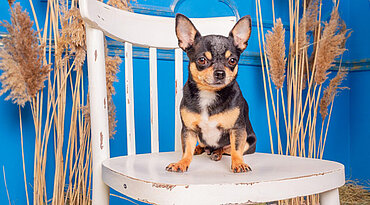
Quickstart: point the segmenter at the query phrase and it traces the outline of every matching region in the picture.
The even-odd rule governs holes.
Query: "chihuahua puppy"
[[[205,152],[211,155],[211,159],[217,161],[221,159],[223,154],[231,155],[232,162],[231,169],[234,172],[246,172],[252,170],[243,160],[243,154],[255,153],[256,143],[256,137],[249,119],[248,110],[248,105],[242,94],[236,79],[238,70],[238,61],[242,52],[246,49],[248,40],[251,33],[251,20],[250,16],[245,16],[238,21],[230,32],[228,37],[217,35],[212,35],[202,36],[188,18],[181,14],[176,14],[176,28],[175,28],[179,46],[186,52],[189,59],[189,74],[188,79],[183,89],[183,96],[180,108],[180,112],[182,121],[182,130],[181,134],[183,153],[182,159],[176,163],[172,163],[166,167],[166,171],[179,172],[187,171],[193,156]]]

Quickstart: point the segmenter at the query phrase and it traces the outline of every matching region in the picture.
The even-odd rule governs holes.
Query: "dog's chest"
[[[209,114],[208,109],[207,107],[213,103],[215,101],[216,97],[216,93],[209,91],[200,91],[199,96],[199,103],[201,110],[200,121],[198,125],[200,129],[201,127],[202,138],[206,145],[211,146],[217,147],[220,138],[222,133],[221,132],[218,128],[218,124],[221,123],[211,118],[210,118]]]

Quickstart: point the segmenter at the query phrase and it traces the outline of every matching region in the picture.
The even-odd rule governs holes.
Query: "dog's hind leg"
[[[222,156],[224,153],[224,148],[222,147],[220,148],[219,148],[215,150],[212,151],[210,158],[215,161],[217,161],[221,160]]]
[[[197,145],[194,152],[194,155],[199,155],[205,152],[205,147],[200,145]]]

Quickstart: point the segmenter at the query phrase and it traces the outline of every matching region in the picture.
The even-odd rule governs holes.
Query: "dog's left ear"
[[[248,14],[247,16],[242,17],[234,26],[232,30],[230,31],[229,36],[233,38],[234,45],[242,51],[246,48],[248,44],[247,43],[250,37],[251,33],[251,18]]]

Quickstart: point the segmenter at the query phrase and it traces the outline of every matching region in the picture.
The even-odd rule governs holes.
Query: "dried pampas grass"
[[[62,9],[63,10],[62,17],[61,15],[62,23],[61,35],[58,44],[58,49],[56,54],[63,63],[67,59],[74,58],[74,63],[75,69],[81,69],[86,57],[86,39],[85,26],[82,17],[81,17],[79,9],[75,7],[68,10],[64,5]],[[61,56],[64,52],[64,50],[69,50],[69,54],[64,56],[63,59]]]
[[[327,72],[332,66],[335,59],[342,54],[346,49],[342,47],[343,43],[347,38],[348,29],[343,30],[341,29],[342,25],[340,21],[339,13],[338,12],[338,8],[334,8],[331,14],[330,23],[324,22],[324,29],[321,38],[318,43],[316,64],[315,82],[320,85],[327,79]]]
[[[130,6],[129,2],[130,4],[130,1],[128,0],[108,0],[107,4],[120,9],[123,10],[131,11]]]
[[[348,71],[340,70],[339,70],[336,76],[332,79],[331,79],[329,84],[327,88],[324,90],[323,95],[320,101],[320,112],[322,119],[325,119],[327,117],[328,113],[328,106],[333,102],[336,95],[340,89],[346,89],[346,87],[339,87],[342,83],[343,79],[344,80],[348,73]]]
[[[106,76],[107,96],[108,112],[109,134],[110,138],[113,138],[116,133],[117,122],[116,117],[116,107],[114,103],[113,98],[116,92],[113,83],[118,82],[117,75],[119,71],[119,67],[122,61],[118,55],[113,57],[108,55],[107,43],[105,39],[105,62]],[[109,0],[106,4],[125,10],[130,10],[129,1],[121,0]],[[86,106],[82,107],[86,120],[90,123],[90,113],[89,95],[87,95],[87,99]],[[71,10],[70,9],[67,14],[71,16],[76,16],[78,20],[81,19],[78,9],[77,12]],[[83,37],[85,38],[85,33],[84,33]],[[85,28],[83,31],[85,32]],[[83,46],[85,47],[85,43]],[[68,15],[65,16],[68,17]]]
[[[132,11],[131,9],[130,0],[108,0],[107,3],[109,5],[119,9],[128,11]],[[102,0],[98,0],[102,2],[104,1]]]
[[[0,24],[7,29],[9,36],[2,39],[1,42],[4,46],[0,51],[0,69],[3,71],[0,77],[0,81],[2,82],[2,88],[0,92],[0,95],[10,91],[9,95],[5,98],[7,100],[11,99],[15,103],[23,107],[25,103],[35,97],[37,92],[38,92],[44,87],[44,83],[50,71],[50,65],[44,64],[44,58],[43,47],[40,43],[37,37],[37,32],[32,29],[33,24],[27,12],[22,10],[22,8],[19,3],[16,3],[12,9],[11,7],[11,23],[4,21],[5,22]]]
[[[329,126],[330,118],[331,113],[328,113],[328,107],[332,102],[341,82],[345,75],[341,72],[331,83],[322,100],[322,83],[326,81],[328,72],[337,57],[345,51],[344,45],[346,40],[350,34],[343,21],[339,18],[338,9],[338,1],[335,1],[329,22],[321,23],[321,16],[322,2],[317,0],[304,1],[303,6],[301,1],[297,0],[289,2],[289,54],[285,60],[284,52],[284,30],[279,18],[272,29],[266,36],[266,42],[264,42],[261,6],[260,0],[256,0],[256,8],[257,24],[260,46],[261,61],[267,113],[271,146],[272,153],[274,147],[272,139],[270,118],[269,115],[269,103],[271,103],[276,125],[279,153],[281,153],[279,108],[281,104],[285,128],[287,146],[285,150],[286,154],[304,157],[322,157],[327,131],[324,136],[321,128],[320,142],[318,144],[316,138],[317,132],[316,128],[317,124],[318,106],[320,106],[322,117],[326,118],[321,123],[322,128]],[[272,81],[276,86],[276,94],[275,96],[270,85]],[[308,52],[312,47],[313,53],[309,59]],[[286,76],[286,90],[282,88]],[[264,74],[265,70],[267,74],[267,84]],[[303,11],[298,7],[304,6]],[[271,100],[267,97],[269,93]],[[287,65],[285,70],[286,60]]]
[[[345,185],[340,188],[339,189],[340,201],[342,205],[363,205],[370,204],[370,199],[369,182],[367,182],[367,186],[364,186],[360,185],[358,181],[351,180],[347,180]]]
[[[282,23],[280,17],[278,20],[277,18],[275,25],[272,29],[272,33],[270,30],[266,35],[266,51],[270,66],[270,71],[271,79],[275,85],[277,89],[283,88],[283,84],[285,79],[285,67],[286,63],[285,52],[285,45],[284,41],[285,37],[285,30]]]
[[[279,108],[281,105],[285,128],[286,145],[284,154],[303,157],[322,159],[335,96],[341,88],[340,86],[347,73],[341,69],[322,95],[322,85],[327,79],[328,71],[332,66],[337,58],[345,51],[345,42],[350,34],[344,23],[340,18],[338,12],[338,0],[333,1],[334,5],[329,22],[321,22],[322,1],[316,0],[307,0],[303,2],[299,0],[289,1],[289,52],[286,69],[282,70],[285,65],[285,59],[282,55],[284,45],[281,41],[282,37],[277,33],[278,25],[282,27],[278,21],[266,36],[266,42],[264,41],[261,0],[256,0],[256,12],[259,43],[267,114],[267,120],[269,127],[271,150],[274,154],[274,148],[277,144],[279,154],[283,154],[280,138],[280,132],[281,128]],[[280,204],[319,204],[319,195],[312,195],[278,202]],[[269,111],[272,106],[276,127],[277,143],[273,144]],[[276,86],[276,96],[271,87],[271,80]],[[319,104],[322,121],[317,120]],[[285,79],[284,72],[286,72],[286,89],[281,89]],[[272,4],[272,15],[274,20],[274,4]],[[309,50],[313,50],[311,57],[307,54]],[[317,130],[320,124],[321,130]],[[268,76],[265,77],[265,70]],[[327,110],[330,105],[330,111]],[[269,62],[268,66],[266,58]]]
[[[8,0],[8,3],[10,7],[12,6],[15,0]]]
[[[108,111],[109,132],[109,134],[110,138],[114,138],[113,137],[116,133],[117,120],[116,119],[116,109],[112,96],[116,94],[115,89],[113,85],[114,82],[118,82],[117,75],[119,71],[119,65],[121,64],[122,60],[117,56],[112,57],[107,55],[107,50],[106,52],[106,56],[105,60],[106,68],[106,79],[107,91]]]
[[[84,86],[84,71],[83,67],[86,57],[86,42],[85,26],[78,9],[78,1],[65,1],[48,1],[43,34],[32,30],[33,23],[30,19],[27,12],[23,12],[19,4],[15,5],[11,12],[11,23],[5,22],[0,24],[8,30],[9,36],[2,39],[0,43],[4,45],[0,50],[0,63],[2,88],[0,94],[10,92],[6,99],[11,99],[22,107],[28,100],[31,107],[35,130],[35,145],[33,173],[33,204],[91,204],[92,168],[92,158],[91,147],[89,101],[85,102],[86,90]],[[106,60],[108,104],[110,136],[114,135],[116,126],[115,109],[112,98],[115,92],[113,85],[117,80],[116,75],[121,59],[107,56]],[[55,158],[53,170],[46,170],[50,142],[49,138],[54,135],[54,153]],[[28,203],[28,183],[26,177],[24,161],[21,112],[19,112],[20,120],[22,153],[25,188]],[[49,186],[45,177],[48,173],[54,175],[53,186]],[[52,76],[49,63],[53,63],[54,71]],[[33,12],[34,18],[38,28],[36,13]],[[52,195],[47,196],[47,189],[52,191]],[[43,89],[45,80],[47,80],[47,89]],[[49,54],[47,59],[44,55]],[[67,127],[66,123],[71,123]],[[13,3],[9,0],[9,4]],[[65,106],[69,104],[73,106]]]
[[[298,28],[299,33],[298,31],[297,37],[298,45],[295,44],[297,43],[293,43],[292,50],[292,55],[296,55],[296,45],[298,48],[299,54],[301,49],[307,46],[308,46],[309,40],[309,35],[308,33],[313,31],[317,26],[319,24],[318,17],[318,0],[314,0],[307,3],[308,6],[304,12],[300,21]]]

